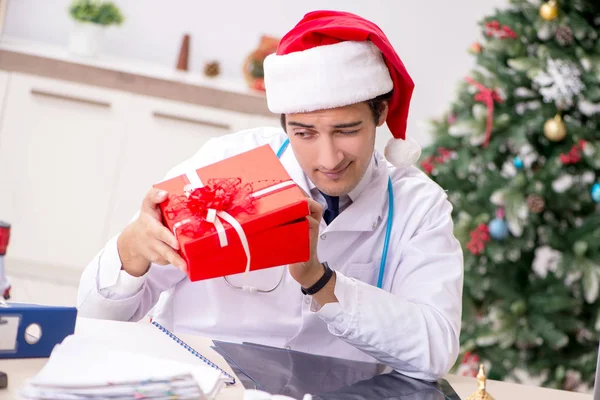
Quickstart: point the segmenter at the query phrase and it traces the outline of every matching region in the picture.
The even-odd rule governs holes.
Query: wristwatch
[[[323,275],[315,284],[308,288],[301,287],[301,290],[304,295],[313,295],[322,289],[329,281],[333,275],[333,270],[328,266],[327,262],[323,262],[322,264],[325,270]]]

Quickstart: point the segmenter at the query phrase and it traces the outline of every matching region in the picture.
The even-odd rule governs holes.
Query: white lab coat
[[[81,316],[109,319],[137,321],[151,311],[154,319],[176,333],[196,334],[227,341],[247,341],[317,354],[386,364],[403,374],[420,379],[435,380],[447,373],[458,357],[463,273],[462,249],[454,236],[450,205],[443,190],[415,167],[397,169],[389,165],[379,153],[375,151],[372,177],[359,197],[328,226],[322,221],[317,256],[338,273],[334,293],[339,301],[315,310],[310,297],[302,295],[298,284],[283,266],[228,277],[233,284],[269,289],[275,286],[284,272],[283,282],[271,293],[252,293],[232,288],[221,278],[191,283],[183,273],[174,267],[153,265],[143,277],[133,278],[122,270],[114,237],[83,271],[78,296],[78,308]],[[210,140],[192,157],[171,170],[166,177],[172,177],[267,143],[276,152],[287,136],[280,128],[258,128]],[[388,175],[393,181],[395,214],[382,290],[376,287],[388,213],[387,190]],[[294,181],[308,193],[310,186],[290,146],[280,160]]]

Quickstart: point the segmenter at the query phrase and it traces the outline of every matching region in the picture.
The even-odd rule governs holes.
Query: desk
[[[561,391],[496,381],[488,381],[488,391],[497,400],[509,399],[514,400],[529,400],[533,399],[556,400],[591,400],[591,395]],[[0,390],[0,399],[17,399],[18,390],[23,386],[27,379],[33,376],[44,366],[46,359],[19,359],[15,360],[0,360],[0,369],[9,375],[9,389]],[[210,348],[212,340],[192,335],[177,335],[183,340],[213,361],[226,371],[233,372],[225,360],[220,355]],[[125,322],[106,321],[82,318],[78,318],[75,333],[83,333],[87,334],[94,333],[100,334],[107,329],[118,329]],[[445,378],[453,387],[463,400],[477,389],[477,383],[475,378],[462,377],[454,375],[449,375]],[[243,387],[239,381],[235,384],[222,390],[218,398],[224,400],[243,399]]]

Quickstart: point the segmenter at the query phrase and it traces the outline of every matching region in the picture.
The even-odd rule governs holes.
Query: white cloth
[[[334,292],[340,303],[329,303],[317,311],[283,266],[231,276],[229,280],[236,285],[252,285],[262,289],[275,287],[284,271],[283,283],[271,293],[250,293],[232,288],[221,278],[191,283],[182,272],[171,266],[152,265],[148,273],[136,279],[122,270],[114,237],[83,271],[78,296],[78,308],[81,316],[122,320],[139,320],[151,310],[155,320],[177,333],[187,333],[236,342],[247,341],[312,353],[373,362],[377,360],[406,375],[425,380],[435,380],[446,374],[456,360],[459,348],[463,275],[463,255],[459,244],[453,235],[451,208],[444,191],[424,174],[414,167],[395,169],[376,151],[372,177],[359,196],[328,226],[322,221],[317,256],[338,272]],[[211,139],[191,158],[171,170],[166,177],[177,176],[192,167],[197,168],[267,143],[277,152],[286,137],[280,128],[260,128]],[[388,175],[393,181],[395,212],[386,268],[382,290],[376,287],[387,219],[387,189]],[[290,146],[280,160],[294,181],[310,194],[310,186]]]

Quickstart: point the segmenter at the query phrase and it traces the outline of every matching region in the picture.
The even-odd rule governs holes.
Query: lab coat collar
[[[373,157],[371,180],[365,180],[364,187],[360,188],[360,193],[344,211],[327,227],[329,231],[372,231],[378,226],[384,214],[387,204],[387,185],[389,174],[387,161],[379,152],[375,151]]]
[[[371,231],[379,225],[387,205],[387,183],[389,174],[387,160],[376,149],[371,164],[361,181],[350,195],[352,202],[329,226],[322,220],[323,230],[330,231]],[[298,163],[291,147],[283,154],[281,160],[284,165],[288,166],[288,172],[290,176],[307,194],[311,195],[311,189],[315,186],[307,177]]]
[[[377,164],[376,158],[374,154],[363,176],[356,187],[349,193],[347,195],[351,202],[355,202],[369,184],[373,179],[374,175],[374,169]],[[306,178],[311,194],[316,190],[318,190],[313,182],[307,177]],[[340,204],[342,204],[341,201],[341,196],[340,199]]]

